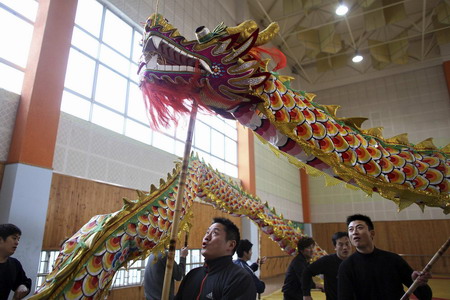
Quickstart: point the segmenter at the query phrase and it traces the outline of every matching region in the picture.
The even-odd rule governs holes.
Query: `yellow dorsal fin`
[[[369,129],[361,130],[361,132],[367,135],[373,136],[382,139],[383,137],[382,138],[383,129],[385,128],[381,127],[374,127]]]
[[[396,136],[392,137],[388,139],[386,139],[386,142],[391,143],[397,144],[408,145],[409,143],[408,135],[407,133],[403,133]]]
[[[338,118],[337,120],[344,122],[347,125],[355,128],[359,130],[361,129],[361,124],[369,118],[359,117],[353,117],[351,118]]]
[[[315,94],[311,93],[305,93],[305,96],[308,101],[312,101],[316,96]]]
[[[336,118],[337,110],[342,106],[338,105],[322,105],[331,116],[332,118]]]
[[[445,153],[450,154],[450,144],[448,144],[442,148],[441,147],[441,151],[443,151]]]
[[[433,138],[428,138],[421,142],[417,144],[416,144],[414,148],[418,150],[437,150],[437,148],[434,144],[433,142]]]

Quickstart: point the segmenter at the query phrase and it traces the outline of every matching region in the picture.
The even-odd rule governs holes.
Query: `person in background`
[[[397,254],[379,249],[375,247],[373,239],[375,235],[374,225],[369,217],[361,214],[357,214],[347,217],[348,232],[351,243],[356,247],[356,252],[354,253],[341,263],[338,273],[338,300],[345,300],[353,299],[360,300],[398,300],[403,296],[404,292],[403,285],[409,287],[417,277],[420,285],[413,294],[420,300],[428,300],[432,299],[432,292],[426,281],[432,276],[428,272],[424,273],[413,271],[406,261]]]
[[[240,241],[236,251],[239,258],[233,262],[246,270],[251,276],[255,284],[256,290],[258,294],[262,294],[265,289],[265,283],[258,278],[254,273],[258,270],[260,264],[264,264],[267,258],[263,256],[261,260],[258,258],[256,263],[251,264],[253,265],[248,265],[247,261],[251,260],[252,252],[252,248],[253,244],[249,240],[245,239]]]
[[[201,252],[205,260],[204,266],[196,268],[190,271],[182,281],[175,299],[178,300],[206,300],[210,299],[219,300],[249,300],[256,299],[256,289],[250,274],[232,262],[232,256],[235,252],[240,240],[240,235],[239,230],[235,224],[228,219],[224,218],[214,218],[203,239]]]
[[[14,295],[13,299],[21,299],[30,293],[31,285],[31,279],[27,277],[20,262],[16,258],[11,257],[14,253],[18,246],[21,235],[21,230],[16,225],[10,224],[0,224],[0,300],[7,300],[11,290],[14,291]]]
[[[149,257],[145,270],[144,279],[144,291],[146,300],[161,300],[162,294],[163,286],[167,260],[167,250],[166,253],[158,253],[156,256],[152,253]],[[172,300],[174,297],[174,280],[180,281],[184,277],[186,268],[186,258],[188,254],[188,247],[183,247],[180,252],[180,260],[179,265],[174,261],[171,285],[170,284],[169,299]]]
[[[302,278],[303,300],[312,300],[310,290],[308,283],[312,280],[312,277],[321,274],[324,276],[324,289],[327,300],[337,300],[337,276],[339,267],[342,261],[346,259],[351,253],[351,246],[347,232],[337,232],[332,235],[332,240],[336,253],[324,256],[306,267],[303,273]]]
[[[302,287],[302,275],[304,270],[309,264],[310,259],[313,257],[313,250],[315,245],[315,241],[309,237],[301,237],[297,244],[297,248],[298,252],[297,256],[293,259],[288,267],[285,277],[284,284],[282,289],[284,300],[303,300]],[[321,288],[311,280],[308,284],[308,288]]]

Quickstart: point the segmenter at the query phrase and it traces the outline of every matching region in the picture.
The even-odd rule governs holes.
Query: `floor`
[[[433,275],[433,278],[428,282],[433,291],[433,300],[450,300],[450,274],[446,275]],[[283,298],[281,291],[284,279],[284,275],[280,275],[275,277],[264,279],[266,286],[265,292],[262,295],[261,299],[266,300],[282,300]],[[325,295],[319,291],[312,291],[312,298],[315,300],[325,300]],[[411,300],[417,298],[411,297]]]

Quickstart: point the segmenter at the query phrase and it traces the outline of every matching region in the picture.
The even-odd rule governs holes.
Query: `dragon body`
[[[143,41],[144,52],[140,66],[141,88],[156,124],[166,125],[170,120],[176,120],[176,113],[189,113],[189,102],[184,98],[190,98],[206,109],[236,120],[251,129],[271,145],[274,150],[287,156],[290,162],[300,167],[308,166],[318,171],[343,181],[350,186],[355,186],[370,194],[377,192],[386,198],[394,201],[402,209],[414,203],[421,206],[441,207],[446,214],[450,212],[450,145],[439,149],[428,139],[416,145],[409,143],[406,133],[386,140],[382,135],[382,128],[360,129],[365,118],[336,118],[337,105],[320,105],[314,102],[315,95],[289,88],[290,78],[268,71],[268,60],[261,58],[267,53],[277,53],[263,47],[278,32],[278,25],[273,23],[260,32],[254,21],[247,21],[235,27],[227,27],[221,24],[212,33],[199,29],[198,41],[188,41],[160,15],[153,15],[147,20]],[[171,90],[181,91],[182,96],[174,94]],[[166,107],[173,107],[169,112]]]
[[[180,162],[166,180],[161,180],[159,189],[152,185],[149,193],[138,192],[138,200],[124,199],[124,207],[115,213],[95,216],[76,233],[64,243],[52,271],[46,278],[44,283],[31,299],[104,299],[112,284],[114,275],[118,269],[135,260],[146,257],[152,252],[163,251],[169,242],[171,226],[173,222],[181,163]],[[189,223],[192,213],[191,208],[194,197],[215,206],[219,209],[237,216],[245,216],[251,219],[283,249],[290,254],[295,254],[297,241],[304,235],[290,223],[277,214],[259,199],[248,194],[238,185],[193,156],[189,164],[180,219],[180,233],[189,230]],[[325,252],[317,246],[315,250],[317,256],[322,256]]]

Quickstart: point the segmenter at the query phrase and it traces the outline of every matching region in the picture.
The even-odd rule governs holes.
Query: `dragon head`
[[[261,99],[252,96],[251,91],[265,82],[270,75],[267,71],[266,62],[261,59],[261,54],[268,51],[259,47],[272,39],[279,29],[277,24],[273,23],[264,30],[260,32],[254,21],[246,21],[235,27],[227,27],[222,24],[218,25],[212,32],[203,26],[196,30],[197,40],[188,41],[171,25],[160,14],[154,14],[147,19],[142,42],[143,50],[139,68],[141,87],[153,121],[157,120],[161,125],[168,125],[170,121],[177,121],[176,113],[185,113],[189,111],[189,103],[186,99],[195,100],[200,106],[216,112],[226,117],[230,116],[227,112],[244,102],[255,102]]]

